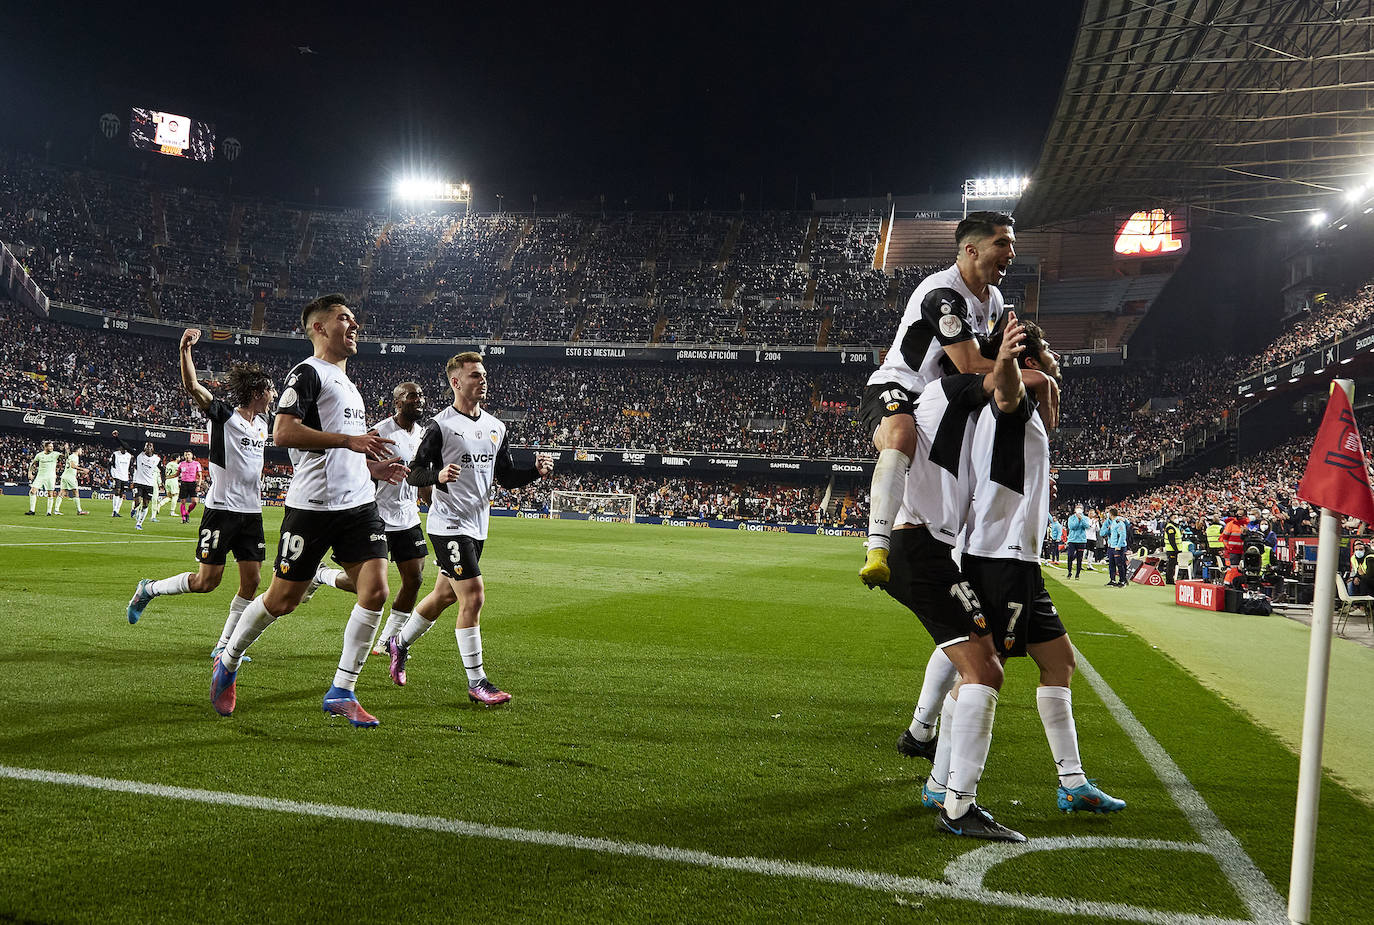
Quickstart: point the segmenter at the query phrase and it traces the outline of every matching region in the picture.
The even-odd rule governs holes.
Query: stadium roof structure
[[[1042,227],[1091,213],[1191,206],[1193,225],[1225,227],[1291,220],[1324,211],[1337,216],[1374,195],[1374,3],[1298,0],[1087,0],[1054,118],[1028,188],[1015,211],[1021,227]],[[1348,202],[1351,190],[1365,191]]]

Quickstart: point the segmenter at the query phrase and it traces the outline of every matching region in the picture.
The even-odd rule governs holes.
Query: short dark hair
[[[1035,359],[1038,363],[1045,348],[1043,329],[1034,321],[1017,319],[1024,328],[1025,334],[1023,341],[1024,349],[1019,358],[1019,364],[1024,368],[1028,359]]]
[[[968,214],[957,226],[955,232],[956,246],[961,246],[969,238],[985,238],[994,236],[998,226],[1014,227],[1014,220],[1012,216],[1004,213],[993,211],[976,211]]]
[[[464,365],[471,363],[481,363],[485,361],[481,353],[473,351],[467,351],[456,355],[450,358],[446,364],[446,377],[451,378],[453,371]]]
[[[234,364],[225,380],[235,407],[245,407],[251,403],[256,395],[271,386],[271,378],[257,363]]]
[[[347,305],[347,298],[341,293],[330,293],[319,296],[304,307],[301,314],[301,327],[308,337],[310,326],[310,318],[315,312],[326,310],[335,306]]]

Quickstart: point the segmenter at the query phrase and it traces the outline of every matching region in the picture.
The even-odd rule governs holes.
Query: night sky
[[[79,14],[63,3],[10,4],[0,42],[0,145],[40,154],[49,140],[53,159],[128,170],[146,169],[191,185],[222,185],[232,171],[236,191],[264,193],[340,204],[383,201],[392,178],[410,166],[473,182],[479,207],[528,208],[533,193],[544,208],[607,196],[607,208],[665,209],[670,190],[678,207],[738,208],[742,191],[748,208],[807,208],[813,192],[821,197],[952,192],[966,176],[1030,173],[1053,112],[1080,13],[1079,3],[948,5],[910,2],[860,5],[741,5],[448,4],[431,12],[386,4],[253,14],[240,4],[108,5]],[[245,152],[237,164],[194,165],[129,150],[98,135],[97,119],[109,110],[127,124],[130,105],[146,105],[216,122],[219,137],[238,136]]]

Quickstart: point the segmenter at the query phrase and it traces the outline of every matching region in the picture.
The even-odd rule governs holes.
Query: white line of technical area
[[[0,547],[41,547],[83,545],[115,545],[128,546],[131,542],[135,542],[139,545],[162,543],[178,543],[185,544],[194,538],[185,537],[183,538],[147,538],[103,541],[99,540],[48,542],[18,543],[0,543]]]
[[[1213,855],[1256,921],[1265,925],[1286,925],[1289,921],[1285,902],[1248,855],[1233,834],[1227,830],[1174,761],[1081,653],[1075,649],[1078,669],[1087,680],[1112,715],[1134,743]]]
[[[1246,921],[1135,907],[1124,904],[1027,895],[971,888],[967,885],[867,871],[753,857],[721,856],[694,850],[545,831],[482,824],[431,816],[424,816],[106,778],[87,775],[0,766],[0,778],[70,786],[224,806],[446,833],[460,836],[652,860],[734,872],[839,885],[888,893],[903,893],[1065,915],[1077,915],[1158,925],[1249,925]]]

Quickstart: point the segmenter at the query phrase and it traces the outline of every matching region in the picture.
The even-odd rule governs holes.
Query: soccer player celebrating
[[[53,516],[54,510],[56,479],[56,469],[60,455],[55,451],[53,441],[44,441],[42,450],[34,455],[29,468],[29,479],[31,484],[29,509],[26,516],[36,516],[37,497],[41,494],[47,499],[47,516]]]
[[[441,613],[456,601],[460,605],[454,633],[467,675],[469,699],[491,706],[509,701],[512,696],[493,685],[484,672],[479,619],[485,597],[479,562],[488,531],[489,501],[493,480],[510,490],[548,476],[553,470],[552,457],[538,453],[533,468],[516,470],[511,456],[506,424],[480,407],[488,392],[487,372],[480,354],[466,351],[451,358],[446,365],[446,374],[453,391],[454,402],[437,414],[427,428],[413,462],[408,482],[416,487],[434,486],[427,525],[441,574],[433,591],[422,600],[399,634],[386,640],[392,678],[398,685],[406,684],[406,663],[411,645],[434,625]]]
[[[70,493],[74,500],[78,515],[83,516],[90,513],[82,509],[78,477],[89,473],[89,469],[81,466],[80,449],[67,444],[63,446],[67,453],[64,469],[61,476],[60,491],[56,500],[55,513],[61,515],[62,500]]]
[[[883,364],[870,376],[860,407],[860,416],[878,451],[870,492],[870,519],[866,561],[859,574],[862,581],[871,588],[884,586],[891,572],[887,564],[893,520],[899,509],[918,438],[912,416],[915,401],[931,381],[947,373],[987,373],[994,365],[980,349],[1003,315],[1003,300],[998,286],[1015,256],[1014,220],[1006,214],[986,211],[970,213],[955,229],[958,252],[955,264],[922,280],[912,295]],[[1047,381],[1037,378],[1034,385],[1047,391],[1047,400],[1057,409],[1057,393]]]
[[[385,529],[374,502],[373,478],[394,482],[403,479],[409,470],[390,451],[393,440],[367,431],[364,400],[346,373],[347,359],[357,353],[358,323],[342,294],[327,294],[305,305],[300,320],[314,348],[313,356],[298,364],[288,375],[273,424],[273,443],[290,450],[294,469],[287,496],[273,578],[267,590],[246,607],[226,647],[213,661],[210,698],[217,713],[231,715],[236,705],[236,673],[247,649],[273,621],[295,609],[307,592],[320,561],[330,548],[357,589],[358,599],[345,626],[342,653],[332,684],[322,700],[324,713],[346,717],[353,726],[378,726],[378,720],[361,707],[355,693],[356,681],[365,662],[388,595]]]
[[[229,614],[220,640],[211,655],[217,655],[232,634],[243,612],[258,591],[261,564],[265,559],[265,542],[261,509],[261,486],[264,452],[269,427],[268,410],[277,394],[271,379],[257,364],[235,364],[225,380],[233,405],[214,397],[198,379],[190,348],[200,339],[199,329],[184,330],[178,350],[182,385],[209,420],[209,460],[213,476],[202,519],[196,549],[198,569],[155,581],[147,579],[140,580],[126,611],[129,622],[136,623],[154,596],[212,592],[220,585],[229,552],[234,554],[239,570],[239,589],[229,606]]]
[[[197,493],[201,472],[201,466],[191,451],[187,449],[178,464],[178,490],[179,510],[183,524],[187,523],[190,515],[197,505]]]
[[[135,529],[142,530],[144,521],[151,512],[155,520],[155,511],[152,507],[157,490],[157,482],[161,461],[151,442],[146,442],[143,450],[134,460],[134,473],[133,477],[134,499],[131,515],[134,519]]]
[[[964,683],[959,708],[946,720],[947,730],[940,738],[951,751],[951,765],[939,829],[953,834],[999,841],[1024,842],[1026,837],[1000,824],[976,802],[976,790],[990,746],[995,707],[1004,674],[978,596],[952,558],[953,544],[964,527],[972,500],[973,468],[985,462],[974,459],[972,443],[978,412],[992,399],[1007,414],[1020,405],[1023,386],[1015,358],[1023,348],[1024,330],[1010,313],[992,370],[985,375],[959,374],[932,381],[916,403],[917,448],[923,463],[910,468],[892,539],[891,576],[884,590],[916,615]]]
[[[401,584],[382,630],[375,639],[371,654],[382,655],[386,640],[399,631],[409,619],[416,603],[422,582],[424,561],[428,550],[418,511],[418,489],[404,481],[394,485],[378,479],[375,483],[375,501],[386,528],[387,546],[400,574]],[[414,382],[403,382],[393,390],[395,413],[372,428],[372,432],[394,440],[394,454],[408,466],[413,460],[424,432],[420,422],[424,415],[425,399],[422,387]],[[356,586],[344,571],[320,566],[313,585],[324,584],[356,594]],[[304,599],[310,599],[313,589]]]
[[[1048,429],[1033,396],[1023,393],[1019,404],[1009,410],[1001,403],[990,405],[979,413],[972,438],[972,502],[966,530],[962,569],[982,605],[1000,659],[1029,655],[1041,671],[1036,703],[1059,775],[1058,806],[1063,811],[1115,812],[1125,808],[1125,802],[1101,791],[1084,776],[1072,708],[1070,681],[1075,665],[1073,649],[1056,609],[1045,588],[1038,556],[1042,524],[1049,518],[1050,486]],[[1058,361],[1037,324],[1024,322],[1025,340],[1018,364],[1058,380],[1060,376]],[[952,750],[941,742],[922,796],[923,803],[948,802],[945,790]],[[956,699],[944,699],[944,710],[962,711],[965,706],[963,693]]]
[[[119,444],[112,456],[111,477],[113,482],[111,495],[112,507],[112,517],[121,517],[120,509],[130,487],[130,469],[133,458],[133,454],[124,442],[118,438],[118,430],[111,432]]]

